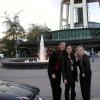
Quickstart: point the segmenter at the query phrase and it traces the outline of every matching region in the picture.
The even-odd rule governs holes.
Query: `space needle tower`
[[[91,3],[98,2],[100,6],[100,0],[61,0],[61,4],[60,15],[60,30],[64,25],[62,24],[65,24],[66,28],[70,29],[81,28],[88,28],[89,24],[88,26],[89,22],[88,24],[88,3]],[[64,11],[64,6],[66,9],[66,13]],[[66,15],[64,18],[64,14],[66,14]]]

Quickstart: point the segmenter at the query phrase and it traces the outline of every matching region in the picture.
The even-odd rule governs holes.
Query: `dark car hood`
[[[12,95],[17,96],[29,97],[30,98],[34,96],[39,95],[37,94],[41,91],[36,87],[32,86],[28,84],[22,83],[21,84],[19,83],[14,82],[10,81],[0,81],[0,94],[2,92],[4,94],[8,94]]]
[[[0,100],[19,100],[16,95],[12,94],[8,92],[0,91]]]

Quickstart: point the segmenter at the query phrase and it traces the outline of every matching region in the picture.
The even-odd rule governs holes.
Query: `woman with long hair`
[[[52,92],[53,100],[61,100],[61,95],[62,91],[61,86],[61,71],[62,61],[61,63],[62,59],[62,56],[63,52],[65,49],[65,44],[66,46],[65,42],[60,42],[58,45],[58,46],[57,50],[53,51],[50,56],[49,59],[48,70],[48,74],[51,86]]]
[[[65,51],[63,59],[62,63],[63,61],[62,67],[62,71],[63,79],[65,86],[65,100],[70,100],[69,94],[70,88],[71,90],[71,100],[75,100],[76,95],[75,88],[75,81],[77,81],[77,70],[75,58],[72,47],[71,45],[67,45]]]

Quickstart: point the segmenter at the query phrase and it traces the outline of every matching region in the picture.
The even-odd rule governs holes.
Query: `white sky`
[[[0,0],[0,38],[1,38],[5,35],[2,33],[5,29],[3,24],[2,26],[2,22],[5,20],[1,17],[5,15],[4,14],[5,11],[8,12],[12,17],[13,13],[16,13],[22,10],[24,11],[22,12],[21,12],[19,16],[20,16],[21,24],[25,29],[27,29],[30,23],[31,25],[31,23],[38,24],[43,24],[41,25],[45,24],[50,28],[53,30],[58,30],[59,28],[59,23],[60,7],[60,1],[62,0]],[[92,4],[88,7],[90,7],[89,11],[91,16],[90,19],[91,21],[100,22],[100,11],[99,6],[96,2],[95,4]]]

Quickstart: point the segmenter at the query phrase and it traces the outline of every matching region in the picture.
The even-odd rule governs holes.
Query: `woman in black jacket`
[[[67,45],[67,47],[66,47],[63,59],[62,63],[63,61],[62,66],[62,73],[65,86],[65,100],[70,100],[69,93],[70,88],[71,90],[71,100],[75,100],[76,95],[75,88],[75,81],[77,81],[77,70],[75,58],[74,54],[72,50],[72,46],[71,45]]]
[[[90,62],[89,58],[84,52],[84,48],[82,46],[78,46],[76,49],[76,53],[78,60],[78,64],[80,71],[80,83],[81,89],[83,100],[90,100],[90,96],[91,84],[91,73]]]

